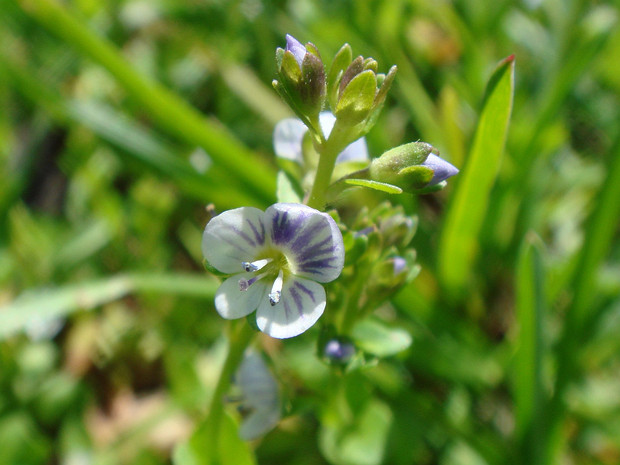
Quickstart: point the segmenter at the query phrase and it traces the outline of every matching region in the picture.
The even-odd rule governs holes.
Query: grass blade
[[[76,123],[87,127],[100,137],[161,174],[174,180],[179,189],[192,197],[202,201],[215,203],[221,208],[243,205],[259,205],[254,198],[241,189],[232,190],[224,189],[224,184],[228,187],[235,181],[226,179],[226,183],[221,182],[222,177],[210,172],[202,174],[197,171],[187,162],[177,155],[180,149],[171,145],[155,135],[147,128],[104,104],[92,101],[81,101],[73,99],[63,99],[60,95],[49,90],[34,76],[38,74],[0,53],[0,62],[3,66],[9,80],[20,93],[47,111],[56,122],[65,125]]]
[[[181,274],[126,274],[84,283],[57,288],[31,290],[23,294],[9,304],[0,307],[0,340],[3,340],[39,322],[66,316],[81,309],[92,309],[103,304],[119,299],[133,292],[151,292],[184,295],[207,299],[212,299],[219,284],[216,279],[203,275]]]
[[[49,30],[107,69],[136,101],[138,101],[160,127],[184,142],[201,147],[211,156],[214,162],[236,174],[252,192],[267,203],[271,203],[274,199],[276,170],[247,148],[221,127],[208,120],[199,112],[177,96],[159,84],[150,80],[133,69],[112,44],[97,36],[61,5],[52,0],[25,0],[20,2],[25,11],[31,15]]]
[[[514,87],[514,57],[510,56],[501,62],[489,82],[483,108],[474,139],[473,145],[466,165],[459,177],[452,201],[446,216],[441,238],[438,261],[439,275],[449,295],[456,295],[464,289],[477,253],[476,249],[478,238],[487,209],[489,195],[497,174],[503,152],[512,106]]]
[[[531,232],[525,239],[520,251],[515,280],[516,296],[516,313],[519,329],[512,384],[515,402],[516,435],[521,444],[525,463],[535,463],[540,451],[538,440],[541,426],[539,413],[543,405],[545,395],[542,383],[542,370],[545,346],[543,336],[543,321],[546,310],[544,287],[545,283],[542,259],[542,241]]]

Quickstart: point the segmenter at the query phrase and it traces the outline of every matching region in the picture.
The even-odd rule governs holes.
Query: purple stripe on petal
[[[272,224],[272,240],[277,245],[288,244],[295,238],[303,224],[304,220],[306,219],[305,215],[299,215],[298,217],[291,219],[287,211],[275,213]]]
[[[247,242],[254,247],[256,247],[257,243],[246,233],[242,230],[239,229],[235,227],[232,227],[233,231]]]
[[[248,219],[246,219],[246,221],[250,228],[251,228],[257,243],[262,245],[264,244],[265,236],[265,230],[264,226],[262,222],[259,223],[261,231],[259,232],[256,228],[254,224]]]
[[[317,259],[304,262],[300,264],[300,268],[305,271],[309,268],[315,268],[319,269],[324,268],[333,268],[336,266],[329,262],[335,259],[332,255],[332,257],[321,259]]]
[[[302,251],[310,246],[312,239],[318,235],[322,229],[325,229],[325,225],[320,222],[317,222],[312,225],[304,230],[298,235],[290,246],[294,252],[299,253],[303,253]]]
[[[334,251],[334,249],[333,245],[328,246],[321,249],[312,249],[310,252],[312,253],[304,254],[308,256],[304,257],[303,254],[300,258],[300,260],[315,258],[319,258],[323,255],[328,254],[333,255]]]
[[[316,301],[314,293],[309,289],[298,281],[295,281],[295,287],[299,288],[301,291],[307,294],[313,303],[316,303]]]
[[[245,254],[249,255],[251,252],[244,248],[240,247],[238,243],[231,239],[225,236],[221,236],[217,238],[219,239],[235,248],[237,250],[244,254]]]
[[[298,311],[299,315],[303,318],[303,303],[302,298],[298,291],[294,288],[291,288],[289,291],[294,301]]]

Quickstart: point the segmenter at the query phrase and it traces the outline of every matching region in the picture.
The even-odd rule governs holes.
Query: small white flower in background
[[[299,335],[313,325],[323,313],[326,305],[326,293],[321,283],[331,282],[340,275],[344,264],[344,247],[341,233],[333,219],[328,215],[305,205],[297,204],[277,203],[269,207],[265,212],[252,207],[243,207],[227,211],[213,218],[207,225],[203,234],[202,249],[205,259],[216,269],[223,273],[234,274],[223,282],[216,293],[215,306],[219,314],[226,319],[242,318],[257,309],[256,321],[260,330],[275,338],[287,338]]]
[[[275,153],[279,157],[292,160],[303,164],[302,145],[303,137],[308,129],[298,118],[288,118],[278,122],[274,130],[273,140]],[[369,160],[367,145],[363,137],[348,145],[338,156],[335,163],[340,163],[346,161],[365,161]],[[319,115],[319,121],[325,137],[328,138],[335,124],[336,118],[331,112],[321,112]]]
[[[235,382],[241,391],[242,395],[242,409],[249,412],[242,422],[239,432],[240,437],[245,440],[253,440],[265,434],[276,426],[280,419],[280,401],[277,383],[260,355],[252,351],[247,351],[235,377]]]

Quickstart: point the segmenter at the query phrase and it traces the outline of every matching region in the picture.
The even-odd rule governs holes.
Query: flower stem
[[[336,159],[338,155],[351,141],[347,140],[348,132],[341,130],[337,121],[328,139],[317,147],[320,157],[314,181],[307,203],[308,206],[323,211],[326,203],[326,193],[330,185]]]
[[[367,273],[360,273],[355,280],[350,289],[347,303],[342,317],[340,329],[340,334],[345,335],[349,335],[355,323],[360,315],[360,311],[359,302],[367,276]]]
[[[197,450],[205,451],[208,456],[203,458],[202,463],[213,463],[217,462],[217,451],[219,440],[219,434],[224,408],[223,398],[229,387],[231,380],[241,361],[245,350],[248,346],[256,333],[245,321],[231,321],[229,329],[229,350],[212,397],[208,415],[204,422],[200,425],[192,437],[191,442],[196,445]],[[205,439],[208,443],[204,443]]]

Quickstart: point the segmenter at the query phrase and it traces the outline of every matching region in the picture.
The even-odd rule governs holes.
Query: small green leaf
[[[404,168],[398,172],[399,184],[415,189],[422,189],[432,180],[434,173],[432,169],[426,166],[419,165],[415,165]]]
[[[400,194],[403,192],[401,188],[390,184],[370,180],[362,179],[347,179],[343,182],[350,185],[365,187],[376,190],[392,194]]]
[[[386,404],[376,399],[371,399],[355,410],[357,414],[350,424],[342,420],[337,425],[324,421],[319,438],[321,449],[330,463],[337,465],[378,465],[382,462],[389,431],[392,421],[392,413]]]
[[[192,439],[180,444],[175,448],[173,456],[173,465],[256,465],[256,460],[248,444],[239,438],[237,423],[226,413],[222,415],[219,436],[217,443],[217,452],[215,457],[211,452],[200,448],[200,445],[212,443],[206,439],[194,436]],[[209,431],[208,427],[203,429],[198,429],[196,435],[205,434]]]
[[[277,198],[278,202],[285,203],[302,203],[302,196],[299,189],[295,184],[293,179],[283,171],[279,171],[277,177]]]
[[[412,342],[412,337],[406,330],[399,328],[393,328],[388,326],[376,319],[366,319],[359,322],[354,328],[352,334],[354,341],[358,347],[368,353],[374,354],[379,357],[386,357],[394,355],[408,348]]]
[[[376,76],[373,71],[369,70],[360,73],[352,79],[344,89],[339,99],[334,114],[347,125],[353,125],[361,121],[367,116],[371,109],[373,104],[376,90]]]
[[[332,181],[335,182],[348,175],[351,175],[356,172],[364,169],[368,166],[369,162],[364,160],[365,161],[357,160],[339,162],[335,165],[334,170],[332,176]]]
[[[327,80],[327,90],[328,100],[331,108],[335,108],[337,103],[338,90],[341,78],[344,72],[350,64],[352,60],[352,51],[349,44],[344,44],[335,56],[328,73]]]

